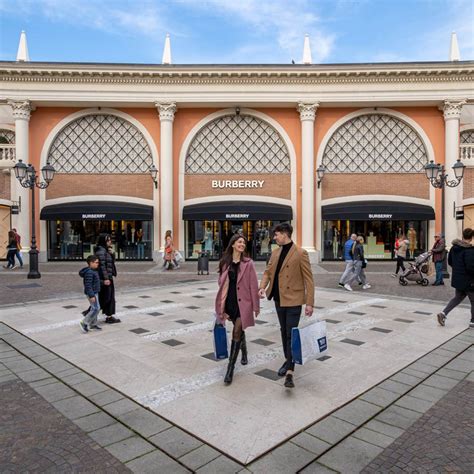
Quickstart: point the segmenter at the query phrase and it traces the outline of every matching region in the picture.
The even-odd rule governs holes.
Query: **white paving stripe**
[[[162,405],[176,400],[184,396],[195,392],[205,387],[222,381],[227,368],[227,364],[223,364],[215,368],[195,375],[191,377],[185,378],[144,395],[135,397],[136,401],[150,408],[155,409]],[[245,374],[260,366],[268,363],[278,358],[283,358],[281,344],[272,348],[250,356],[248,365],[244,367],[236,364],[235,373]],[[352,332],[372,326],[380,320],[373,318],[364,318],[359,320],[350,322],[336,329],[329,329],[328,339],[333,340]]]

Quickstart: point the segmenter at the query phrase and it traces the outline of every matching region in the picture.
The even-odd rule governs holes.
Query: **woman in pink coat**
[[[232,336],[231,349],[227,371],[224,380],[226,384],[232,383],[234,368],[240,349],[242,353],[241,363],[244,365],[248,364],[245,331],[247,327],[255,325],[254,315],[258,316],[260,309],[260,302],[258,294],[258,279],[253,261],[244,254],[247,243],[246,238],[236,233],[231,239],[220,261],[219,266],[218,292],[216,297],[215,310],[218,322],[224,324],[227,319],[231,320],[234,326]]]

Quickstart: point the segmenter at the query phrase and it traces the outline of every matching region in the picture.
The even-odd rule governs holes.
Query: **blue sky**
[[[27,33],[31,61],[149,63],[161,63],[165,34],[171,34],[172,58],[174,64],[221,63],[290,63],[292,59],[301,62],[305,32],[310,35],[314,63],[382,62],[447,60],[451,31],[457,31],[462,59],[474,59],[474,0],[182,0],[0,0],[0,60],[15,60],[20,32],[23,28]]]

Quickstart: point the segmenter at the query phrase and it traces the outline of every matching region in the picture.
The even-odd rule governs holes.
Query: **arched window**
[[[0,144],[15,144],[15,132],[10,130],[4,129],[0,129]]]
[[[186,155],[185,170],[186,174],[235,174],[252,173],[265,174],[290,173],[290,159],[288,151],[281,137],[275,129],[261,119],[248,115],[229,115],[217,119],[209,123],[198,132],[191,143]]]
[[[335,131],[328,142],[323,155],[323,163],[328,172],[339,173],[416,173],[423,172],[424,165],[428,162],[427,152],[421,139],[412,127],[396,117],[382,114],[368,114],[353,118],[342,125]]]
[[[58,173],[113,173],[117,174],[138,173],[148,173],[153,160],[150,149],[142,133],[131,123],[119,117],[112,115],[97,115],[85,116],[77,119],[70,123],[58,133],[51,146],[47,157]]]

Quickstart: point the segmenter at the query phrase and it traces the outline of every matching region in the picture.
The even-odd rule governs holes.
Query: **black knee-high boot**
[[[248,354],[246,340],[246,336],[244,331],[242,331],[241,340],[241,364],[243,365],[247,365],[248,363]]]
[[[230,353],[228,365],[226,374],[224,380],[225,384],[231,384],[233,379],[233,376],[235,365],[238,355],[240,348],[241,342],[232,340],[231,347],[231,353]]]

